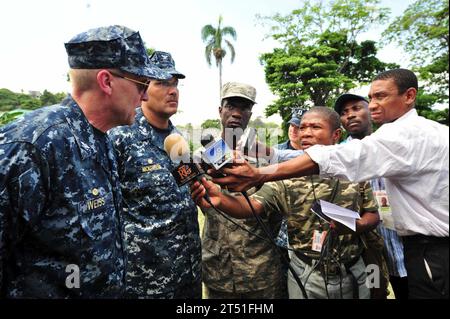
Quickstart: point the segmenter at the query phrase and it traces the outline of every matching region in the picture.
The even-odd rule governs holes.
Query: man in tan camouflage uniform
[[[375,228],[379,221],[377,207],[369,183],[360,184],[322,178],[314,175],[275,182],[267,183],[252,196],[252,203],[257,213],[261,213],[265,211],[276,210],[288,215],[288,227],[289,243],[294,252],[291,257],[291,265],[299,276],[307,292],[308,298],[370,298],[369,289],[366,285],[365,265],[361,257],[363,247],[358,234]],[[301,142],[304,149],[316,144],[331,145],[338,141],[341,133],[339,115],[331,109],[323,107],[315,107],[304,114],[300,127]],[[192,195],[199,206],[209,206],[202,197],[206,189],[212,201],[219,208],[239,218],[247,217],[252,213],[244,199],[221,195],[214,184],[203,180],[203,186],[197,183],[192,186]],[[356,233],[344,226],[335,222],[327,223],[321,220],[312,210],[313,204],[320,199],[360,213],[362,219],[356,220]],[[300,289],[289,272],[288,280],[289,298],[304,298]]]
[[[205,216],[205,222],[202,239],[202,262],[203,280],[208,298],[213,299],[282,298],[287,296],[286,281],[282,284],[284,271],[278,254],[268,241],[264,241],[256,236],[247,232],[222,216],[213,209],[203,209]],[[223,130],[222,137],[232,149],[236,147],[235,142],[246,128],[252,114],[251,110],[255,103],[256,91],[252,86],[242,83],[230,82],[223,85],[221,93],[221,105],[219,109]],[[274,234],[278,233],[282,216],[269,210],[261,216]],[[265,238],[266,236],[254,217],[247,219],[232,219],[238,224]],[[225,189],[223,194],[230,194]]]

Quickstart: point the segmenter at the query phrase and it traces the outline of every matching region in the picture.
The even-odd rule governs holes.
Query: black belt
[[[412,245],[417,244],[432,244],[449,245],[449,237],[442,237],[428,236],[420,234],[416,234],[418,235],[404,236],[400,237],[402,238],[404,244]]]

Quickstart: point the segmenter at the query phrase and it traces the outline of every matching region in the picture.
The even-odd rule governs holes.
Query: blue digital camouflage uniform
[[[126,288],[127,297],[162,298],[201,298],[201,247],[199,235],[197,208],[190,195],[189,186],[178,187],[170,171],[176,167],[163,148],[164,140],[148,122],[141,108],[137,108],[135,122],[132,126],[124,126],[112,129],[109,133],[113,141],[119,164],[119,173],[124,201],[123,219],[125,226],[125,243],[127,255]],[[168,134],[177,132],[176,128],[169,122]]]
[[[121,297],[124,285],[124,262],[119,215],[121,198],[112,148],[105,134],[104,145],[95,137],[93,129],[74,100],[70,96],[59,105],[43,108],[27,114],[22,119],[0,128],[0,297],[58,298],[77,297],[91,298]],[[70,274],[73,264],[80,269],[80,288],[65,284]],[[97,151],[105,148],[106,153]]]

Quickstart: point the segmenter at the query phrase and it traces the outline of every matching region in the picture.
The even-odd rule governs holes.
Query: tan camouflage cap
[[[221,101],[225,98],[234,97],[240,97],[245,98],[253,102],[254,103],[256,103],[255,99],[256,97],[256,89],[253,87],[247,84],[235,82],[227,82],[222,86],[221,95]]]

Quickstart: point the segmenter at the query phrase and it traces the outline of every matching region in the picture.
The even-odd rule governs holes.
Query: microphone
[[[206,148],[211,143],[215,141],[215,139],[213,135],[211,134],[201,135],[201,139],[200,141],[202,146]]]
[[[165,138],[164,143],[164,149],[171,159],[176,162],[179,162],[181,157],[186,155],[185,154],[189,155],[189,146],[186,141],[181,135],[176,133],[172,133]]]
[[[217,170],[233,162],[233,155],[232,151],[226,142],[222,139],[215,141],[214,137],[211,134],[207,134],[201,137],[201,143],[205,148],[202,157],[203,161]],[[244,132],[240,137],[237,143],[237,150],[238,150],[245,154],[251,150],[255,143],[257,135],[255,128],[247,128]],[[206,167],[203,163],[201,167]]]
[[[200,164],[195,161],[191,161],[189,149],[189,146],[185,139],[180,134],[174,133],[166,137],[164,141],[164,149],[174,163],[179,162],[178,166],[170,173],[174,176],[178,186],[182,186],[195,180],[200,182],[201,178],[205,173]],[[205,193],[204,197],[206,201],[212,205],[211,201],[207,193]]]
[[[227,164],[232,163],[233,161],[233,155],[232,151],[223,139],[216,140],[215,142],[213,138],[210,142],[204,145],[205,149],[203,153],[203,159],[206,163],[206,164],[211,166],[215,169],[218,170]]]
[[[178,163],[177,167],[171,172],[179,186],[182,186],[194,180],[200,180],[201,175],[205,173],[200,164],[192,161],[190,157],[189,146],[185,139],[179,134],[173,133],[166,137],[164,141],[164,149],[174,163]]]

